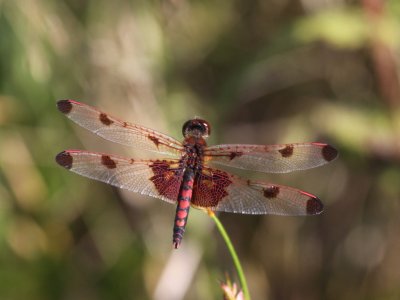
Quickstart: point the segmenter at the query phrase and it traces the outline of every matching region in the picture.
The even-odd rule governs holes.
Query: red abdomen
[[[184,234],[190,207],[191,198],[192,198],[194,179],[194,173],[192,169],[186,169],[183,178],[182,184],[178,198],[178,203],[176,211],[174,226],[173,233],[173,244],[176,250],[180,244]]]

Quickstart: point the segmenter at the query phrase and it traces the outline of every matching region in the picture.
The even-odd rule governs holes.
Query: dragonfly
[[[267,214],[280,215],[317,215],[323,211],[323,204],[317,196],[299,189],[262,181],[255,181],[241,178],[224,170],[224,167],[271,173],[284,173],[318,167],[335,159],[339,152],[331,145],[317,142],[269,145],[229,144],[207,146],[206,139],[211,133],[211,126],[207,121],[200,118],[194,118],[183,123],[182,132],[184,138],[182,142],[152,129],[123,121],[88,105],[72,100],[61,100],[57,102],[57,109],[74,122],[105,139],[123,145],[130,146],[160,154],[165,158],[147,159],[128,158],[102,153],[79,150],[64,150],[54,158],[59,165],[73,172],[123,189],[157,198],[176,205],[176,210],[173,229],[173,246],[176,250],[180,245],[185,231],[190,207],[216,212],[224,212],[259,215]]]

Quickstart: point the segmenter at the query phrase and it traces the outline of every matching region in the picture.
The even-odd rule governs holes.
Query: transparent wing
[[[208,208],[215,211],[220,211],[247,214],[263,214],[286,215],[313,215],[321,213],[323,209],[323,204],[316,196],[297,189],[275,184],[245,180],[220,170],[208,168],[203,168],[202,172],[197,178],[195,182],[193,194],[192,205],[201,208]]]
[[[223,145],[219,145],[207,147],[204,152],[206,162],[211,164],[222,165],[243,169],[253,170],[262,172],[277,173],[285,173],[297,170],[302,170],[316,167],[327,163],[336,158],[338,154],[337,150],[328,144],[318,143],[298,143],[296,144],[266,145],[243,145],[239,144]]]
[[[106,139],[124,145],[138,147],[142,149],[168,155],[179,157],[183,148],[182,144],[173,138],[148,128],[122,121],[85,104],[77,102],[73,100],[59,100],[57,104],[58,109],[70,119],[81,126]]]
[[[176,203],[183,175],[183,171],[179,166],[179,160],[138,160],[130,159],[98,153],[76,150],[67,150],[60,153],[56,156],[56,162],[67,169],[80,175],[104,182],[108,184],[142,194],[158,198],[171,203]]]

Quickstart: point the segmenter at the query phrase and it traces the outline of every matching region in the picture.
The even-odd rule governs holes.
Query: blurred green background
[[[219,285],[228,272],[236,282],[233,264],[208,215],[192,209],[182,249],[172,251],[171,238],[175,207],[159,200],[119,190],[66,171],[54,163],[54,156],[63,149],[84,149],[138,157],[149,155],[104,141],[69,121],[55,107],[56,99],[70,98],[95,106],[112,115],[159,130],[180,139],[182,123],[195,115],[210,120],[214,130],[209,143],[243,143],[262,144],[316,141],[331,143],[340,151],[339,159],[321,168],[283,175],[245,173],[249,177],[297,187],[318,195],[325,204],[324,214],[313,217],[252,216],[225,214],[220,216],[238,250],[254,299],[400,299],[400,93],[398,72],[400,63],[400,2],[377,0],[349,1],[342,0],[196,1],[17,0],[0,2],[0,299],[173,299],[223,299]]]

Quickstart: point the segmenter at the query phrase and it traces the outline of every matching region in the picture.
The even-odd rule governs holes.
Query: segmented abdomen
[[[183,180],[182,184],[178,198],[178,203],[176,211],[174,227],[173,232],[173,244],[176,250],[180,244],[184,234],[190,207],[190,203],[192,196],[194,181],[194,173],[192,169],[186,169],[183,176]]]

